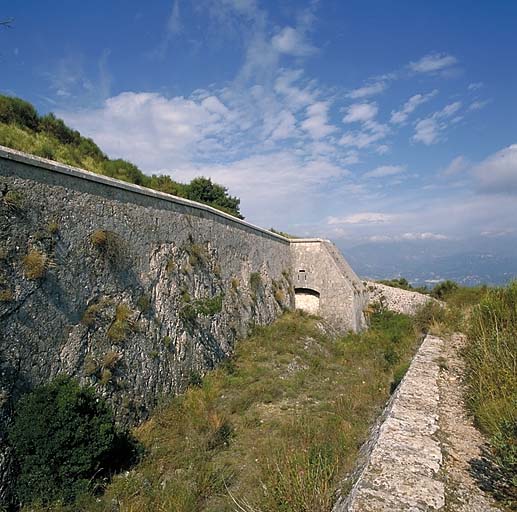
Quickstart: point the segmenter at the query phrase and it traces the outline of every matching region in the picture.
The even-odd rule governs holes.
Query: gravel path
[[[465,337],[459,334],[455,334],[443,344],[442,353],[441,373],[438,382],[440,393],[440,415],[439,422],[443,459],[442,475],[445,483],[446,501],[444,512],[486,512],[500,510],[496,506],[494,500],[480,489],[472,474],[472,461],[481,459],[481,448],[485,443],[484,438],[474,426],[472,420],[468,415],[463,400],[464,391],[463,380],[465,365],[459,353],[465,341]]]

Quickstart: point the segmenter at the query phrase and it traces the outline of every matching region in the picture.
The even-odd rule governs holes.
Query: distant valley
[[[361,244],[349,247],[340,246],[345,256],[353,268],[362,278],[383,279],[406,277],[412,284],[433,286],[437,282],[449,279],[468,286],[483,284],[500,285],[517,278],[517,237],[487,237],[482,239],[461,240],[405,241]]]

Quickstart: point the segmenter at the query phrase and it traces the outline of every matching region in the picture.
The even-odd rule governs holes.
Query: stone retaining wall
[[[369,303],[373,305],[378,304],[389,310],[400,313],[410,315],[415,314],[417,310],[430,300],[436,300],[429,296],[421,293],[405,290],[398,288],[385,285],[368,280],[365,284],[369,297]]]

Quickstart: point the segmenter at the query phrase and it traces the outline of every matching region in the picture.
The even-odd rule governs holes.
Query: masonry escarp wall
[[[290,244],[286,239],[234,219],[213,209],[113,180],[2,149],[0,153],[0,329],[0,381],[4,415],[8,415],[11,404],[24,391],[61,373],[77,376],[83,383],[94,384],[111,403],[119,418],[130,422],[145,417],[160,396],[181,391],[192,377],[213,367],[230,353],[236,339],[245,335],[251,325],[271,323],[283,310],[295,306],[289,274],[291,266]],[[30,263],[25,257],[35,251],[47,261],[42,277],[30,279]]]
[[[111,403],[119,421],[131,424],[146,417],[160,397],[182,391],[193,377],[206,372],[230,354],[237,339],[246,335],[252,325],[270,323],[284,310],[295,307],[293,280],[297,275],[302,245],[203,205],[0,147],[0,502],[6,497],[9,483],[9,459],[3,445],[5,423],[12,414],[12,405],[23,393],[63,372],[77,378],[84,384],[91,384]],[[312,282],[323,299],[316,312],[345,330],[363,328],[362,311],[365,295],[361,284],[332,244],[323,240],[304,240],[312,255],[310,268],[316,273]],[[325,274],[318,269],[317,259],[325,262]]]

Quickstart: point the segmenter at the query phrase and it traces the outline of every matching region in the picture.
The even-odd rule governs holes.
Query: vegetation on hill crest
[[[187,184],[176,182],[166,175],[146,175],[137,166],[123,159],[109,159],[92,139],[83,136],[77,131],[70,128],[52,113],[41,116],[31,104],[19,98],[0,95],[0,144],[14,149],[57,161],[65,164],[82,168],[93,172],[181,197],[204,203],[242,219],[240,212],[240,200],[236,197],[229,195],[226,188],[213,182],[209,178],[197,177]]]

